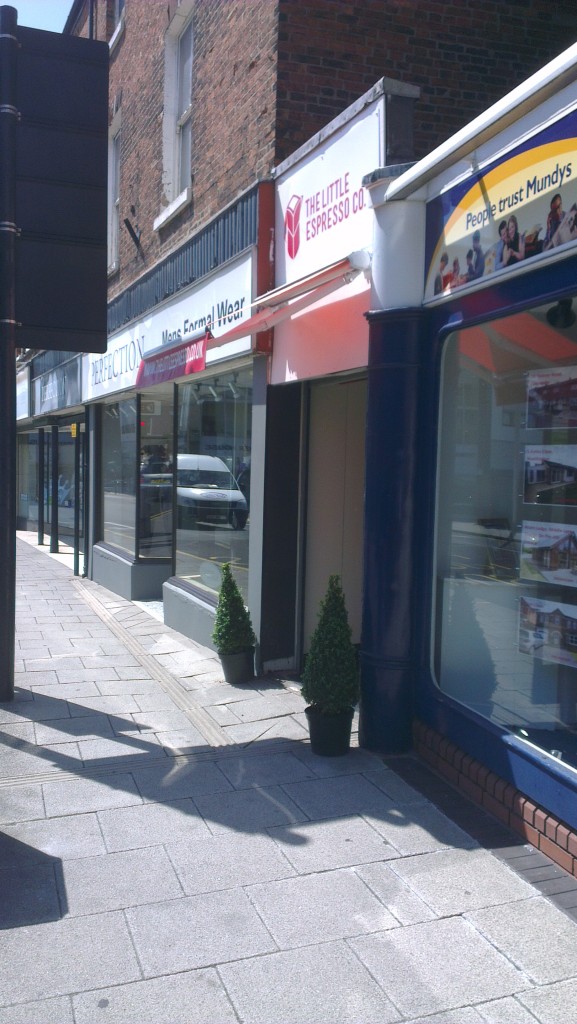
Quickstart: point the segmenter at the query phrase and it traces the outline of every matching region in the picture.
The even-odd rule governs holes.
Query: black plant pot
[[[313,706],[305,707],[305,712],[308,722],[311,747],[312,752],[321,756],[341,756],[349,752],[352,723],[354,712],[354,707],[347,708],[343,711],[334,715],[323,714]]]
[[[254,679],[254,647],[247,650],[232,654],[219,654],[224,676],[226,682],[232,685],[250,682]]]

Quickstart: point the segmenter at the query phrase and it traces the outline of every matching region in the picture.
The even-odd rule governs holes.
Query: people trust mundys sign
[[[574,243],[577,239],[577,112],[573,111],[523,142],[504,157],[486,166],[427,205],[426,259],[425,299],[448,293],[486,277],[503,273],[528,260],[536,259],[556,248]]]

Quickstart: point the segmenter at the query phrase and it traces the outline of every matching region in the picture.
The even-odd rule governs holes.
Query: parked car
[[[178,454],[177,459],[177,497],[179,525],[185,528],[201,523],[211,523],[229,524],[235,529],[243,530],[246,524],[248,515],[247,502],[232,473],[220,458],[208,455],[186,454]]]
[[[178,454],[177,459],[177,491],[178,525],[182,528],[191,528],[198,523],[230,525],[233,529],[244,530],[248,516],[248,507],[246,499],[233,475],[222,459],[214,456],[197,454]],[[141,472],[141,509],[146,518],[160,505],[169,506],[172,494],[172,472],[166,468],[164,472]]]
[[[545,645],[545,631],[542,629],[531,630],[526,628],[520,628],[519,633],[519,649],[523,652],[529,653]]]

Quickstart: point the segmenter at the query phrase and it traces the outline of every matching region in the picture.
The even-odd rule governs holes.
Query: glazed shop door
[[[325,592],[329,575],[334,572],[341,575],[354,642],[360,643],[363,581],[363,542],[366,379],[313,384],[310,393],[308,471],[305,555],[304,618],[304,652],[308,650],[310,636],[316,624],[319,603]]]

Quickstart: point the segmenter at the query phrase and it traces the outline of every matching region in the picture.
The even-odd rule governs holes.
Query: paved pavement
[[[570,1024],[577,1021],[577,920],[555,903],[556,893],[571,893],[576,881],[465,802],[410,757],[385,760],[355,748],[345,758],[320,759],[309,753],[299,686],[280,680],[257,680],[253,685],[233,688],[223,684],[216,656],[166,627],[145,609],[73,576],[66,558],[54,558],[18,536],[16,697],[0,706],[0,1023],[7,1024],[386,1024],[398,1021],[433,1024]]]

